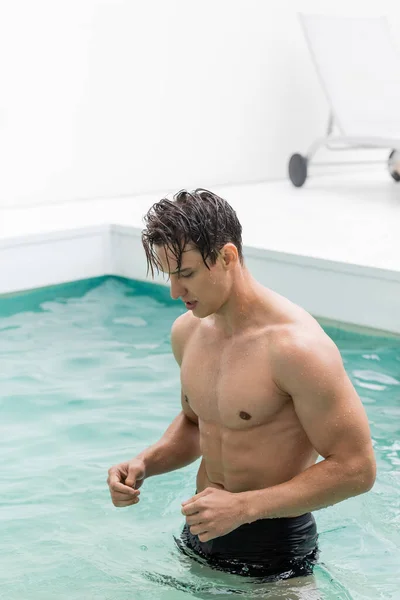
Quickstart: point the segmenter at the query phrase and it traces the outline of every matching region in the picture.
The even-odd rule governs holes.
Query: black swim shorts
[[[261,519],[249,524],[245,524],[225,535],[206,542],[201,542],[197,535],[193,535],[186,523],[181,534],[180,539],[174,538],[181,551],[185,554],[216,569],[239,575],[251,577],[261,577],[263,581],[272,581],[294,577],[311,575],[318,557],[317,532],[315,521],[312,513],[307,513],[300,516],[287,518]]]

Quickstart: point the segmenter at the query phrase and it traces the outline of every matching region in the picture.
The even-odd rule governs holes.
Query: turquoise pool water
[[[192,569],[189,559],[180,556],[173,541],[183,524],[179,503],[193,495],[198,463],[172,473],[149,479],[142,488],[141,501],[137,506],[119,510],[111,505],[106,480],[108,467],[133,456],[158,439],[179,410],[179,373],[170,350],[169,333],[172,321],[183,311],[179,304],[171,302],[167,288],[112,278],[102,278],[0,298],[1,369],[0,472],[0,597],[9,600],[146,600],[188,600],[192,598],[234,598],[240,591],[243,598],[271,598],[258,588],[233,577]],[[378,481],[370,493],[315,513],[320,535],[321,563],[315,571],[320,596],[309,590],[301,592],[300,598],[352,599],[400,599],[400,392],[400,340],[364,336],[335,329],[326,329],[341,350],[347,370],[362,399],[369,416],[378,463]],[[280,598],[295,598],[282,588]]]

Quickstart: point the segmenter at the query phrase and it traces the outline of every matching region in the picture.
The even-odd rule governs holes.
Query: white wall
[[[172,190],[187,187],[284,178],[288,156],[294,151],[305,151],[312,140],[324,131],[329,109],[313,68],[296,13],[305,12],[348,14],[388,14],[395,34],[400,31],[400,8],[393,2],[290,0],[37,0],[0,0],[0,206],[9,207],[84,198],[130,195],[155,190]]]

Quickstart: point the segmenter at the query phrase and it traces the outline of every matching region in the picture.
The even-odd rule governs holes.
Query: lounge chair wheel
[[[391,176],[396,182],[400,182],[400,151],[396,150],[392,150],[389,156],[388,161],[388,169]]]
[[[294,186],[301,187],[305,182],[307,178],[307,158],[297,153],[291,156],[288,167],[289,177]]]

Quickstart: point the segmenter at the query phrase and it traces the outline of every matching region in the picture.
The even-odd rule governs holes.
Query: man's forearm
[[[375,479],[375,470],[373,461],[344,466],[339,462],[328,458],[311,467],[287,482],[268,488],[241,493],[248,522],[269,518],[292,517],[329,506],[353,496],[364,493],[372,487]]]
[[[173,421],[159,441],[142,452],[136,457],[144,461],[146,468],[146,478],[155,475],[166,473],[186,466],[198,459],[201,455],[199,441],[199,430],[197,425],[191,421],[181,412]]]

